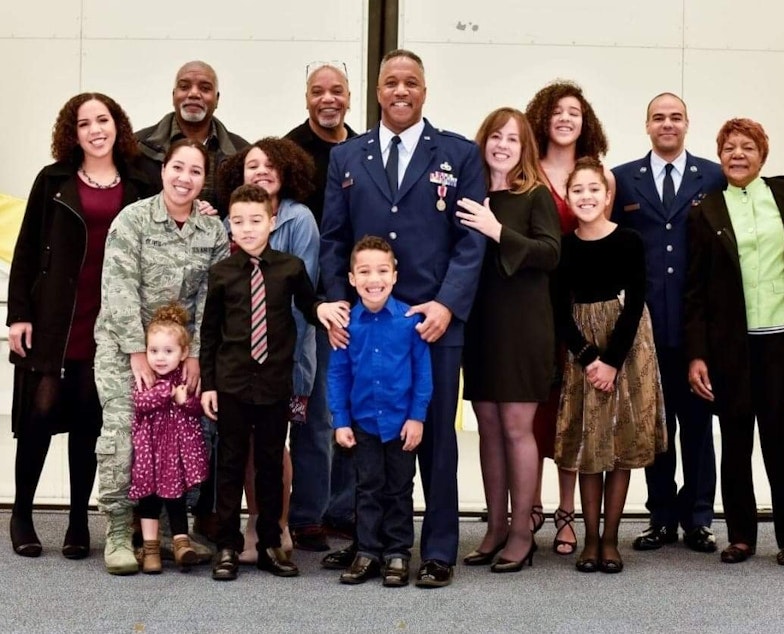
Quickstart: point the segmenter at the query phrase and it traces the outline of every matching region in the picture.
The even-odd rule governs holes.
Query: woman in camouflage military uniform
[[[201,144],[185,139],[173,144],[164,159],[162,170],[163,191],[159,194],[126,207],[113,222],[107,238],[101,293],[101,310],[95,328],[97,348],[95,363],[96,384],[103,409],[103,426],[97,444],[99,487],[99,507],[108,515],[105,564],[111,574],[130,574],[138,570],[131,543],[131,502],[128,498],[132,458],[131,427],[133,412],[131,389],[134,382],[139,389],[154,385],[155,376],[146,359],[144,333],[155,309],[175,300],[185,307],[190,317],[189,329],[193,338],[189,357],[184,364],[184,378],[191,393],[198,388],[199,329],[207,288],[207,272],[210,266],[229,254],[227,236],[218,218],[199,214],[197,198],[204,184],[209,158]]]

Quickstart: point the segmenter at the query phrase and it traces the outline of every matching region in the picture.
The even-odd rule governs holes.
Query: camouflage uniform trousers
[[[123,353],[111,338],[98,338],[95,360],[95,379],[99,397],[103,411],[103,425],[96,446],[99,488],[98,495],[98,505],[100,510],[106,513],[128,510],[135,505],[128,497],[131,481],[131,473],[133,454],[131,433],[134,410],[132,395],[133,376],[130,365],[130,355]]]

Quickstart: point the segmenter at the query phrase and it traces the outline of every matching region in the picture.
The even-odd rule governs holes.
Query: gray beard
[[[183,106],[181,106],[180,111],[180,117],[185,121],[191,123],[198,123],[203,122],[207,115],[207,110],[202,110],[198,112],[190,112]]]

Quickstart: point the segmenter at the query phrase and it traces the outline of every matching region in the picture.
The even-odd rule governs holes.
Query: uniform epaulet
[[[452,131],[439,128],[436,128],[437,132],[441,135],[460,140],[469,143],[473,143],[473,141],[467,138],[463,135]]]

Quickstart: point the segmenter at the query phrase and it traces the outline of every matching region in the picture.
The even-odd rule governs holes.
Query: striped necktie
[[[260,364],[264,363],[268,356],[266,309],[266,294],[264,278],[259,265],[259,258],[250,257],[250,261],[253,267],[251,275],[250,287],[251,295],[251,357]]]

